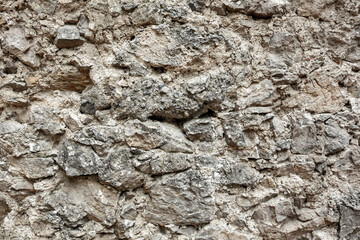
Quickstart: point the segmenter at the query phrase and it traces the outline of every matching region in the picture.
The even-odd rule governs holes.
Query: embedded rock
[[[155,175],[159,175],[176,172],[181,171],[183,171],[190,168],[192,163],[191,159],[192,157],[187,154],[179,153],[175,153],[173,154],[169,154],[157,156],[157,158],[150,161],[150,168],[151,174]]]
[[[0,213],[0,223],[2,223],[4,219],[11,210],[9,206],[8,205],[5,200],[1,199],[3,200],[0,200],[0,206],[1,206],[0,210],[1,208]]]
[[[90,84],[91,84],[91,80],[89,77],[87,70],[82,70],[77,68],[73,66],[63,66],[58,68],[57,68],[53,71],[51,75],[52,79],[50,83],[50,86],[52,89],[65,91],[66,90],[81,92]]]
[[[292,143],[291,148],[294,153],[306,154],[309,153],[314,150],[314,149],[317,145],[316,144],[317,141],[316,136],[316,128],[314,124],[309,124],[311,125],[304,125],[294,128],[292,135]]]
[[[56,161],[65,171],[68,176],[72,176],[91,175],[98,173],[98,169],[100,165],[101,159],[97,155],[92,149],[91,147],[83,146],[74,142],[69,140],[65,140],[61,145],[58,156],[56,159]]]
[[[40,58],[38,57],[33,49],[29,49],[25,54],[19,56],[19,59],[26,65],[30,67],[35,68],[35,69],[40,67],[41,63]]]
[[[14,165],[19,167],[21,172],[29,179],[34,179],[45,178],[49,177],[54,176],[58,167],[54,164],[54,159],[50,158],[24,158],[26,159],[15,160]]]
[[[59,28],[58,31],[57,35],[55,39],[55,45],[59,48],[70,48],[79,46],[83,44],[84,40],[80,35],[79,28],[78,30],[77,26],[71,25],[66,25]]]
[[[142,122],[138,120],[128,121],[126,124],[125,130],[126,142],[131,147],[143,148],[141,149],[149,150],[159,148],[165,151],[170,152],[179,152],[192,153],[192,144],[185,137],[179,129],[174,126],[170,124],[151,121]]]
[[[14,133],[20,131],[23,127],[24,126],[20,123],[12,120],[7,120],[9,121],[4,121],[1,123],[0,124],[0,134],[5,134]]]
[[[325,127],[326,140],[325,141],[325,154],[333,154],[343,150],[349,145],[350,136],[349,135],[345,129],[341,129],[336,123],[331,123]]]
[[[30,42],[26,39],[25,32],[23,29],[19,28],[11,28],[10,30],[5,33],[4,45],[4,49],[9,52],[15,55],[20,55],[26,51],[30,46]]]
[[[138,120],[134,120],[136,121],[131,121],[127,122],[127,125],[125,129],[126,143],[131,147],[136,147],[148,150],[159,148],[165,144],[165,140],[160,129],[159,128],[157,123],[149,121],[144,123]]]
[[[84,217],[92,218],[99,222],[103,223],[106,226],[112,226],[115,222],[115,210],[117,199],[117,195],[115,191],[108,189],[96,182],[84,179],[66,182],[52,195],[46,197],[45,201],[65,219],[70,224],[77,225]]]
[[[195,140],[198,139],[201,141],[208,141],[210,142],[215,140],[217,136],[217,133],[215,129],[216,126],[214,121],[211,120],[213,119],[207,118],[202,118],[200,119],[196,119],[189,121],[184,124],[184,130],[186,134],[191,140]]]
[[[170,119],[187,119],[196,114],[200,109],[202,104],[189,97],[185,89],[182,89],[176,86],[169,86],[159,79],[145,78],[140,81],[135,82],[123,90],[120,95],[116,97],[116,100],[113,105],[114,107],[114,112],[120,120],[130,117],[145,120],[150,117]]]
[[[144,182],[144,177],[141,173],[137,172],[132,164],[131,159],[132,155],[129,148],[119,147],[112,150],[110,154],[104,159],[100,166],[98,170],[99,178],[103,181],[120,190],[131,190],[140,187]]]
[[[97,151],[98,149],[99,151],[111,146],[116,143],[124,142],[123,133],[120,127],[102,126],[98,126],[94,125],[96,126],[87,126],[81,129],[81,131],[78,131],[74,137],[73,140],[81,144],[91,146]]]
[[[303,154],[307,154],[313,152],[317,146],[317,137],[316,126],[313,121],[311,117],[307,114],[302,115],[300,114],[295,116],[294,123],[294,127],[292,131],[292,134],[291,149],[293,153]]]
[[[208,181],[203,181],[201,175],[197,172],[189,169],[188,171],[176,174],[177,175],[161,178],[150,186],[149,187],[149,193],[151,197],[150,205],[145,209],[145,219],[161,225],[173,224],[180,225],[196,225],[205,224],[211,221],[215,216],[215,207],[212,195],[214,194]]]
[[[186,87],[188,91],[192,94],[200,93],[201,92],[205,90],[208,86],[210,81],[210,77],[208,76],[201,76],[193,78],[188,81],[187,82],[187,87]]]
[[[226,0],[224,1],[223,1],[225,6],[231,11],[238,12],[238,11],[251,16],[261,18],[266,18],[271,17],[274,15],[281,15],[285,13],[285,9],[287,2],[287,1],[280,0],[275,0],[257,1],[247,0],[239,2],[235,1],[230,1]]]
[[[260,176],[259,172],[254,169],[253,169],[242,164],[233,164],[231,165],[229,164],[224,167],[223,172],[222,180],[225,185],[232,186],[240,186],[247,187],[255,185],[257,181],[258,181]]]
[[[226,121],[223,126],[224,128],[226,142],[231,146],[241,149],[253,147],[256,145],[257,141],[256,133],[252,131],[246,130],[245,130],[240,122],[235,120],[229,120],[231,121]]]
[[[360,237],[359,228],[358,224],[357,223],[360,219],[360,212],[349,207],[341,205],[339,208],[340,212],[340,230],[339,237],[343,239],[356,239]]]

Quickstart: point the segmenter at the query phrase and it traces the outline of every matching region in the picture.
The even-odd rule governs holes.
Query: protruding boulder
[[[305,125],[299,126],[294,128],[292,136],[292,142],[291,146],[292,152],[296,153],[305,154],[309,153],[313,151],[317,145],[316,142],[317,142],[316,135],[316,128],[314,124],[308,124],[310,125]]]
[[[136,81],[127,88],[124,88],[121,94],[117,95],[116,100],[113,104],[114,113],[118,116],[119,119],[124,119],[128,117],[144,120],[153,117],[161,119],[188,119],[197,113],[201,108],[202,103],[197,101],[189,96],[186,90],[182,86],[171,84],[166,84],[158,78],[145,78],[140,81]],[[130,72],[131,70],[133,65],[130,65]],[[106,99],[105,95],[102,99]]]
[[[200,93],[206,89],[210,83],[210,76],[206,76],[206,75],[204,76],[200,76],[192,78],[186,82],[186,89],[192,94]]]
[[[234,1],[229,1],[225,0],[223,2],[227,9],[233,12],[240,12],[250,16],[262,18],[269,18],[273,16],[274,15],[282,15],[284,14],[286,9],[285,8],[287,4],[287,1],[283,0],[266,0],[262,1],[256,0]]]
[[[63,221],[70,225],[77,226],[81,220],[87,216],[89,218],[97,221],[108,227],[113,225],[116,220],[115,215],[115,211],[117,200],[117,193],[113,190],[107,188],[95,181],[87,179],[75,179],[72,181],[67,181],[58,189],[51,194],[45,197],[45,203],[53,208]]]
[[[234,120],[229,120],[225,122],[224,121],[223,128],[224,126],[225,139],[226,141],[229,145],[239,149],[245,149],[252,148],[256,145],[258,141],[256,133],[254,131],[246,130],[244,128],[240,121]]]
[[[75,136],[74,135],[74,140],[82,144],[91,146],[95,148],[108,146],[115,143],[123,142],[124,140],[123,134],[120,128],[119,127],[101,126],[93,125],[91,126],[87,126],[81,129],[81,131],[77,132]]]
[[[30,48],[26,53],[19,56],[19,58],[24,64],[28,66],[36,69],[40,67],[41,62],[39,57],[36,54],[34,50]]]
[[[59,48],[70,48],[82,45],[84,43],[84,39],[80,35],[79,29],[74,25],[67,25],[63,26],[58,29],[58,33],[55,39],[55,45]]]

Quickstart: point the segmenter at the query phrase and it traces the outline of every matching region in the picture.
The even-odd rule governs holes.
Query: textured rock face
[[[150,0],[119,1],[115,0],[32,0],[0,1],[0,239],[52,239],[113,240],[117,239],[196,240],[223,239],[266,240],[311,240],[360,239],[360,144],[360,2],[355,0]]]

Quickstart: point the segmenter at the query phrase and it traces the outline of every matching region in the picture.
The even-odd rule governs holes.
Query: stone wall
[[[0,239],[82,239],[223,240],[297,239],[306,240],[360,239],[360,114],[360,2],[356,0],[53,0],[1,0],[0,8]]]

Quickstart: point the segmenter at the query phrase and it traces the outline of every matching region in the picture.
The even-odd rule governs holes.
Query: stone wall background
[[[343,239],[360,239],[360,149],[359,145],[360,129],[360,2],[356,0],[175,0],[145,1],[81,0],[1,0],[0,8],[0,239],[7,239],[230,239],[311,239],[320,240]]]

